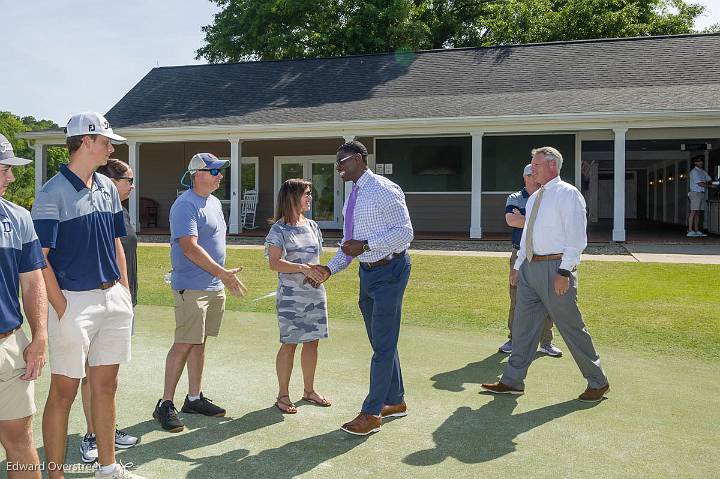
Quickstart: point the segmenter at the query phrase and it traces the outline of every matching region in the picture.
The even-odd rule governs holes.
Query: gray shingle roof
[[[720,62],[720,35],[687,35],[678,36],[549,43],[541,44],[283,61],[270,61],[154,68],[106,114],[113,127],[164,127],[318,122],[329,121],[566,113],[693,110],[720,109]]]

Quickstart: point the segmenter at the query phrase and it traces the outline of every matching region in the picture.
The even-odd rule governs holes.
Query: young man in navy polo
[[[68,165],[62,165],[59,173],[49,180],[37,194],[31,215],[49,266],[43,271],[50,305],[48,328],[51,374],[51,383],[43,418],[43,435],[47,461],[56,465],[48,471],[51,478],[63,477],[62,469],[56,466],[64,462],[69,413],[87,366],[92,396],[92,418],[97,440],[99,468],[96,473],[97,478],[138,478],[115,462],[115,396],[119,365],[130,360],[131,323],[133,314],[131,296],[128,287],[125,257],[119,238],[126,235],[123,214],[118,192],[110,179],[95,173],[96,168],[105,164],[114,150],[112,143],[124,142],[125,138],[114,134],[106,119],[94,111],[74,115],[69,121],[66,130],[70,161]]]
[[[41,475],[39,461],[32,434],[32,415],[36,410],[34,400],[34,381],[40,374],[45,362],[45,352],[47,341],[46,318],[48,305],[41,269],[45,266],[45,260],[28,211],[2,198],[9,184],[14,181],[13,167],[25,165],[32,161],[15,157],[11,143],[0,134],[0,440],[6,452],[8,477],[14,477],[15,471],[23,471],[22,477],[39,479]],[[21,328],[23,321],[18,294],[21,287],[23,294],[22,302],[32,333],[32,342],[28,342],[27,336]]]

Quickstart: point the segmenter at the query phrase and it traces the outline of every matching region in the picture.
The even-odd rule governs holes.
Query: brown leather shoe
[[[595,402],[599,401],[603,399],[604,395],[609,389],[609,383],[604,386],[600,388],[592,388],[588,387],[578,398],[580,401],[587,402]]]
[[[506,385],[501,382],[490,384],[481,384],[481,388],[489,392],[497,394],[507,394],[520,395],[524,394],[524,390],[516,389]]]
[[[350,434],[364,436],[379,431],[381,426],[382,420],[381,418],[367,413],[361,412],[356,418],[349,422],[342,425],[340,429]]]
[[[383,406],[381,413],[382,418],[398,417],[402,417],[407,416],[407,406],[404,400],[400,403],[395,405],[389,405],[387,404]]]

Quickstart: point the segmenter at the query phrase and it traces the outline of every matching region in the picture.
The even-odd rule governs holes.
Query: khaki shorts
[[[697,192],[689,191],[688,195],[690,202],[690,211],[700,211],[705,209],[705,192]]]
[[[30,342],[22,329],[18,329],[11,335],[6,338],[0,339],[0,405],[0,421],[13,420],[28,417],[36,412],[34,400],[34,381],[26,381],[19,378],[26,372],[26,364],[23,358],[23,352]]]
[[[133,313],[131,296],[129,290],[119,283],[106,290],[95,289],[87,291],[62,291],[67,301],[67,309],[60,319],[53,308],[49,307],[48,330],[50,366],[52,373],[79,379],[85,377],[85,365],[93,366],[123,364],[129,362],[131,357],[131,332]]]
[[[182,295],[177,291],[173,291],[175,303],[175,315],[176,325],[174,342],[188,344],[204,344],[206,336],[218,336],[224,314],[226,297],[224,291],[213,291],[183,290]]]

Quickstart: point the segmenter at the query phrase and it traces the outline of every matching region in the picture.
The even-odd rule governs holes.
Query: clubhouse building
[[[687,217],[687,179],[692,157],[703,155],[711,176],[720,162],[720,62],[720,36],[711,34],[562,42],[281,61],[266,61],[153,68],[106,115],[115,131],[128,138],[128,144],[117,147],[115,156],[130,163],[138,185],[130,199],[130,212],[140,231],[167,229],[169,208],[183,187],[178,183],[193,153],[207,151],[231,161],[223,189],[217,192],[226,207],[230,234],[241,233],[241,200],[248,190],[257,192],[257,226],[272,215],[279,185],[289,177],[311,178],[315,187],[312,216],[323,228],[341,229],[343,199],[349,190],[334,171],[335,150],[341,143],[356,138],[368,146],[370,168],[402,186],[415,230],[477,237],[506,231],[503,207],[508,194],[521,188],[523,166],[529,162],[531,147],[556,146],[566,158],[560,176],[580,188],[587,201],[589,224],[605,225],[613,241],[625,241],[627,224],[641,226],[646,222],[685,224]],[[62,131],[27,132],[23,137],[35,141],[37,185],[46,181],[47,147],[65,143]]]

